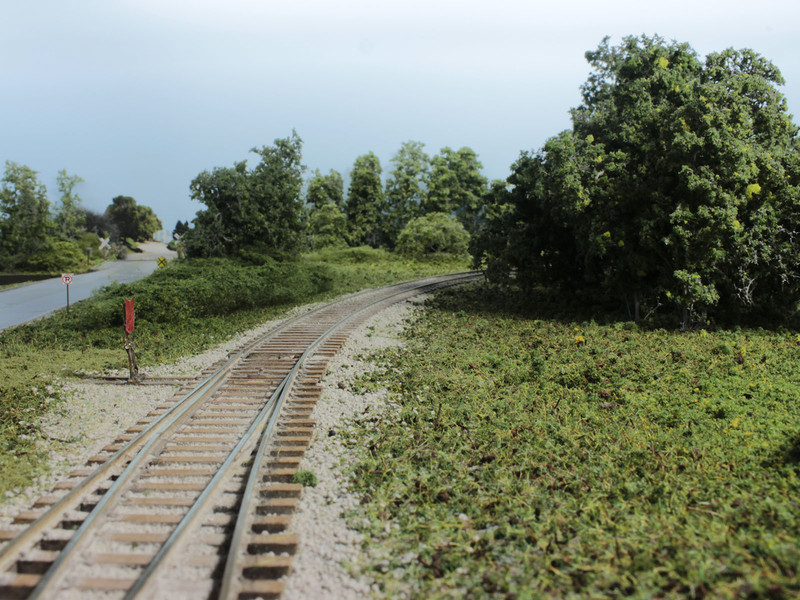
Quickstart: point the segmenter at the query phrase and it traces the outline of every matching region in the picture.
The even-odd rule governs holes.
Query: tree
[[[309,217],[309,228],[312,238],[313,247],[317,249],[325,247],[343,247],[347,246],[347,219],[342,209],[333,202],[328,202],[322,206],[312,210]]]
[[[800,297],[798,232],[800,194],[796,128],[786,111],[785,101],[775,86],[783,81],[776,67],[749,49],[710,54],[703,64],[688,45],[643,36],[626,38],[620,46],[611,48],[606,40],[586,57],[593,69],[582,89],[583,104],[572,111],[573,128],[548,141],[538,154],[524,153],[513,167],[508,198],[514,214],[509,220],[511,240],[504,253],[507,269],[516,268],[521,281],[554,281],[570,287],[581,286],[625,299],[638,319],[641,309],[669,305],[679,309],[684,326],[713,312],[781,310],[785,315],[794,310]]]
[[[301,163],[302,157],[302,141],[294,131],[290,138],[274,140],[274,146],[250,150],[260,156],[261,160],[251,173],[251,196],[257,206],[258,219],[256,220],[253,240],[268,247],[286,251],[297,251],[302,237],[300,224],[303,207],[301,197],[304,167]]]
[[[419,258],[429,255],[446,254],[459,256],[467,253],[469,242],[469,234],[454,216],[439,212],[421,216],[411,220],[399,234],[396,247],[398,252]]]
[[[82,207],[78,209],[85,224],[86,231],[94,233],[100,237],[106,237],[114,239],[120,239],[119,231],[117,226],[109,217],[106,213],[99,213]]]
[[[177,236],[183,236],[184,233],[189,230],[190,227],[188,221],[183,221],[178,220],[172,232],[173,238]]]
[[[353,168],[350,174],[350,183],[345,207],[350,239],[356,245],[366,244],[377,248],[382,241],[381,225],[385,207],[385,201],[381,176],[382,171],[379,159],[374,153],[370,152],[355,159]]]
[[[142,205],[138,205],[135,212],[137,232],[134,238],[137,241],[144,241],[152,239],[156,232],[160,231],[164,226],[151,207]]]
[[[47,198],[46,186],[38,181],[37,172],[28,167],[7,160],[4,175],[0,189],[0,254],[6,262],[13,256],[27,257],[45,247],[55,227],[50,214],[50,204]]]
[[[317,208],[321,208],[327,204],[332,203],[341,209],[344,204],[343,180],[341,174],[334,170],[330,170],[327,175],[322,175],[319,170],[315,170],[309,183],[306,198],[306,202]]]
[[[247,169],[246,161],[236,163],[233,168],[216,168],[211,172],[203,171],[191,183],[192,197],[207,206],[206,210],[199,211],[194,221],[194,228],[186,234],[187,251],[194,256],[232,255],[250,246],[269,252],[296,252],[299,248],[303,229],[301,225],[303,208],[301,199],[302,175],[305,168],[301,163],[302,141],[294,131],[290,138],[274,140],[274,146],[251,149],[261,160],[252,171]]]
[[[456,215],[467,230],[471,232],[476,231],[478,217],[487,189],[487,179],[481,174],[482,166],[473,150],[467,147],[455,151],[447,146],[431,159],[431,168],[427,184],[427,194],[422,204],[423,213],[440,212]]]
[[[81,198],[74,193],[74,188],[79,184],[83,182],[82,178],[76,175],[69,176],[67,171],[63,169],[58,172],[57,180],[59,189],[61,194],[60,203],[56,217],[56,223],[59,234],[63,239],[68,240],[76,239],[82,233],[85,231],[85,216],[80,209]]]
[[[138,205],[134,198],[127,196],[118,196],[112,199],[112,203],[107,207],[105,213],[107,217],[116,227],[120,238],[130,238],[136,241],[145,241],[152,238],[154,234],[162,228],[162,224],[152,209],[148,206]]]
[[[430,167],[430,159],[423,149],[425,144],[415,141],[403,142],[400,149],[392,159],[393,168],[386,183],[386,196],[388,215],[385,230],[389,243],[393,245],[398,234],[410,220],[422,214],[422,205],[425,200],[427,193],[426,183],[428,179]]]

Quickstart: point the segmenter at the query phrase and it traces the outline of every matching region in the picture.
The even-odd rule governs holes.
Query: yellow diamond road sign
[[[167,259],[164,257],[158,257],[157,260],[157,265],[160,267],[165,267],[167,263]]]

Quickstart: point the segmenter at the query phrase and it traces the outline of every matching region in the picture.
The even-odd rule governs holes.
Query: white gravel
[[[41,420],[43,437],[37,440],[37,448],[46,458],[43,472],[28,488],[8,491],[0,506],[0,528],[8,525],[18,513],[29,508],[37,498],[48,493],[57,482],[63,479],[74,469],[85,466],[86,461],[165,400],[173,396],[177,386],[149,386],[113,385],[69,381],[62,384],[63,393],[67,398]]]
[[[291,574],[287,578],[282,600],[307,600],[325,598],[340,600],[355,600],[372,597],[380,592],[375,583],[366,576],[357,572],[357,564],[363,559],[361,555],[362,535],[348,528],[345,516],[358,506],[359,498],[350,493],[344,471],[355,459],[353,451],[342,444],[340,433],[349,426],[353,419],[367,411],[382,412],[387,405],[385,392],[377,392],[358,395],[350,391],[354,380],[375,368],[372,364],[358,358],[363,353],[400,344],[399,333],[412,308],[412,303],[406,302],[383,311],[368,321],[353,333],[344,347],[328,364],[326,376],[322,379],[323,391],[312,415],[316,423],[311,445],[301,462],[300,469],[311,470],[319,480],[315,487],[305,487],[297,511],[292,520],[291,531],[300,534],[300,545],[293,561]]]

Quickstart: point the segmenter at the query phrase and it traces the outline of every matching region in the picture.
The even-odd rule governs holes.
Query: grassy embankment
[[[265,258],[260,265],[222,260],[174,262],[137,283],[111,286],[92,299],[75,304],[68,315],[64,310],[43,321],[0,332],[0,494],[26,485],[42,466],[36,441],[39,436],[38,417],[60,402],[59,378],[83,372],[127,368],[127,358],[122,346],[122,299],[134,297],[136,304],[136,327],[133,335],[140,367],[197,353],[263,321],[277,317],[291,307],[366,288],[428,275],[467,269],[467,260],[408,261],[386,252],[363,248],[313,253],[295,262],[276,262]]]
[[[365,498],[357,518],[378,556],[371,568],[391,597],[404,589],[416,598],[776,598],[800,596],[800,370],[800,337],[795,332],[740,329],[683,333],[674,330],[642,329],[623,321],[601,323],[553,312],[563,299],[535,297],[525,310],[479,288],[441,293],[420,320],[409,327],[407,348],[377,355],[377,373],[358,383],[365,388],[387,385],[399,405],[398,413],[378,418],[365,414],[352,443],[364,450],[353,481]]]

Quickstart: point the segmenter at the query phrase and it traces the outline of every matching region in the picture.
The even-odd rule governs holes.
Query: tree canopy
[[[193,227],[186,235],[187,252],[194,256],[234,255],[245,248],[254,247],[270,252],[294,252],[298,250],[302,236],[302,218],[303,208],[301,196],[304,167],[301,163],[302,141],[294,131],[290,137],[275,140],[274,145],[250,150],[261,158],[259,162],[251,171],[244,160],[230,168],[214,168],[211,172],[203,171],[191,183],[192,197],[208,207],[198,212]]]
[[[470,232],[476,231],[478,224],[478,219],[487,191],[487,180],[481,171],[483,167],[472,148],[464,147],[456,151],[444,146],[438,155],[431,158],[431,169],[428,178],[427,193],[422,203],[422,207],[425,213],[442,212],[448,214],[455,214],[464,227]]]
[[[539,152],[523,153],[512,167],[511,189],[497,201],[509,207],[492,209],[492,222],[476,247],[478,261],[491,266],[491,275],[500,280],[513,268],[525,285],[543,280],[625,299],[638,317],[641,307],[673,306],[681,312],[683,324],[722,311],[794,311],[800,296],[800,248],[797,244],[800,198],[797,132],[778,87],[784,82],[776,66],[751,50],[726,50],[700,59],[688,45],[644,36],[626,38],[619,47],[611,47],[607,39],[585,57],[593,69],[582,89],[583,103],[572,111],[572,128],[549,140]]]
[[[393,168],[388,177],[386,184],[387,216],[385,230],[389,244],[393,244],[399,233],[411,219],[423,214],[423,204],[427,196],[428,180],[430,169],[430,158],[424,150],[424,144],[417,141],[407,141],[402,144],[400,149],[392,159]]]
[[[319,208],[324,206],[329,203],[334,203],[337,207],[342,208],[344,203],[344,190],[343,179],[340,173],[332,169],[327,175],[323,175],[319,170],[315,170],[313,175],[308,185],[308,190],[306,196],[306,202],[314,207]]]
[[[355,245],[369,245],[373,247],[378,247],[382,241],[382,234],[381,227],[384,213],[386,209],[384,192],[381,178],[382,170],[378,157],[374,153],[370,152],[357,158],[354,163],[350,176],[350,181],[345,208],[350,238]]]
[[[106,216],[115,226],[120,238],[130,238],[136,241],[145,241],[151,239],[156,232],[162,229],[162,224],[150,206],[139,205],[134,198],[127,196],[118,196],[112,199],[112,203],[106,208]]]
[[[8,160],[0,189],[0,253],[6,262],[12,255],[29,256],[45,247],[55,228],[50,212],[50,203],[47,197],[46,187],[38,180],[37,172],[28,167]]]

